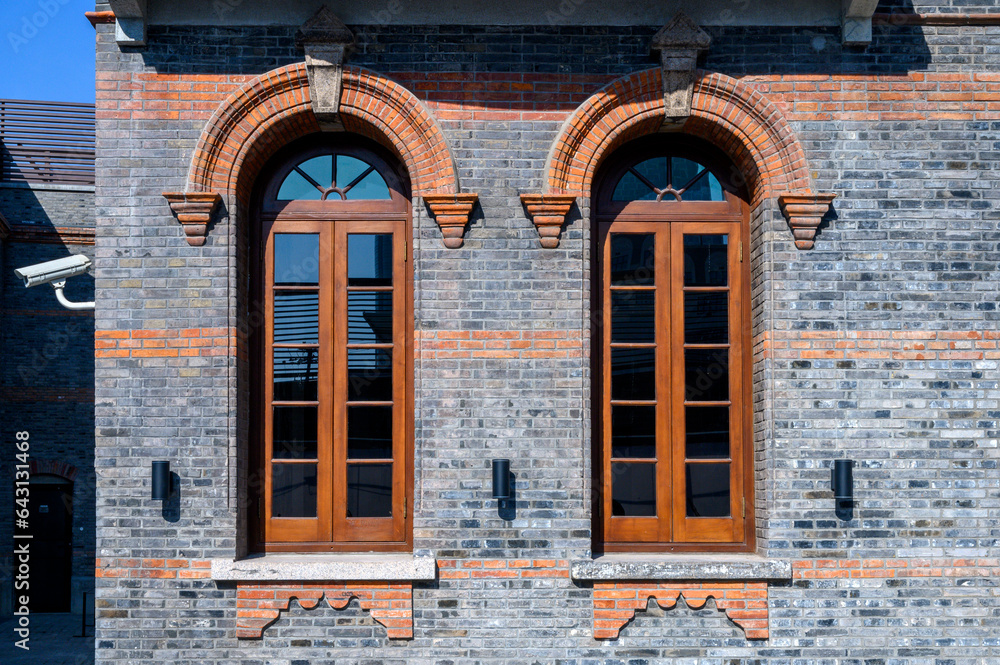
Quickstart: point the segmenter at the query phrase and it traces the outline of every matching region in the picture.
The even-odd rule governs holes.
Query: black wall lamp
[[[170,496],[172,492],[172,487],[169,461],[154,461],[152,464],[152,494],[151,498],[154,500],[167,500]]]
[[[853,489],[853,471],[854,461],[847,459],[836,459],[833,464],[831,481],[835,502],[835,510],[838,517],[843,520],[852,520],[854,490]]]
[[[493,498],[498,499],[498,508],[503,507],[504,503],[511,498],[510,465],[509,459],[492,459],[493,489]]]

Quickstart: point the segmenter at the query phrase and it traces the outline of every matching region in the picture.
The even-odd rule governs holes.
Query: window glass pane
[[[314,292],[275,292],[274,297],[274,342],[290,344],[313,344],[318,343],[318,323],[319,295]]]
[[[315,401],[317,397],[317,372],[319,349],[291,349],[275,348],[273,362],[273,374],[274,380],[273,401]]]
[[[369,164],[353,156],[347,155],[337,155],[337,172],[336,176],[337,186],[341,188],[346,187],[358,177],[370,168]]]
[[[686,158],[672,157],[672,180],[671,184],[674,189],[680,189],[686,185],[705,168],[701,165]],[[686,199],[688,197],[682,196]]]
[[[729,370],[728,363],[729,349],[685,349],[685,400],[690,401],[726,401],[729,397]]]
[[[641,162],[632,168],[656,188],[665,189],[670,183],[667,171],[667,157],[656,157]]]
[[[655,330],[654,323],[654,291],[650,290],[642,291],[612,291],[611,296],[611,343],[653,343]]]
[[[311,158],[299,164],[298,168],[311,178],[323,188],[329,188],[333,182],[332,163],[332,156],[328,154]]]
[[[684,294],[685,306],[685,343],[692,344],[726,343],[728,339],[728,292],[688,292]]]
[[[684,234],[684,286],[725,286],[727,282],[727,254],[728,236],[724,234]]]
[[[347,400],[352,401],[392,401],[392,349],[348,349],[347,390]]]
[[[613,348],[611,352],[611,398],[615,400],[650,400],[655,399],[655,348]]]
[[[273,464],[272,469],[272,517],[316,517],[317,511],[317,468],[315,464]]]
[[[349,464],[347,468],[347,517],[392,517],[392,464]]]
[[[320,200],[322,196],[322,192],[299,173],[293,169],[286,177],[279,188],[277,196],[277,201],[306,200]]]
[[[392,343],[392,292],[380,292],[357,291],[348,293],[348,343]]]
[[[272,459],[317,459],[317,406],[274,406],[273,411]]]
[[[729,407],[695,407],[687,406],[685,410],[686,432],[686,457],[690,459],[721,458],[729,458]]]
[[[615,286],[629,286],[652,285],[654,281],[654,236],[650,234],[616,234],[611,234],[610,263],[611,284]]]
[[[707,172],[684,191],[682,198],[685,201],[710,201],[717,202],[724,201],[723,189],[719,181],[711,172]]]
[[[392,432],[393,406],[350,406],[347,410],[347,458],[352,459],[392,459]]]
[[[656,407],[652,405],[644,406],[620,405],[611,405],[612,417],[611,429],[612,449],[611,454],[612,458],[656,458],[656,425],[655,421]]]
[[[299,285],[303,286],[318,285],[319,281],[319,234],[287,234],[282,233],[274,235],[274,285]]]
[[[646,200],[655,201],[657,195],[656,192],[643,182],[635,175],[631,171],[627,171],[622,177],[616,186],[612,196],[612,201],[627,201]]]
[[[626,463],[616,462],[611,464],[612,486],[612,516],[656,516],[656,482],[655,473],[656,465],[652,463]]]
[[[348,234],[348,286],[392,286],[393,267],[392,262],[392,234]]]
[[[391,196],[389,188],[385,181],[377,171],[373,170],[347,191],[346,196],[347,200],[390,200]],[[345,181],[345,186],[354,180],[353,179]]]
[[[730,482],[729,478],[730,464],[726,463],[714,464],[686,464],[687,492],[687,517],[728,517],[730,513]]]

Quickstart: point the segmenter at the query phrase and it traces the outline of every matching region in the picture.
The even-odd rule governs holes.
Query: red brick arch
[[[30,472],[32,476],[45,474],[58,476],[66,479],[74,482],[78,475],[78,471],[77,467],[62,461],[48,459],[32,458],[29,463]]]
[[[224,196],[229,193],[246,202],[256,174],[274,152],[294,139],[323,129],[311,109],[309,85],[305,65],[300,63],[269,71],[231,94],[218,108],[203,131],[194,154],[187,185],[187,192],[216,192]],[[453,194],[459,191],[457,172],[444,135],[422,103],[404,87],[369,70],[344,66],[340,113],[345,130],[367,136],[383,144],[401,158],[408,171],[414,196],[432,193]]]
[[[746,180],[754,204],[772,195],[810,190],[811,183],[804,153],[780,110],[760,93],[741,81],[722,74],[699,72],[694,85],[691,114],[682,131],[706,139],[724,150],[734,161]],[[617,79],[594,94],[579,107],[566,122],[550,153],[547,168],[547,193],[589,196],[594,173],[604,157],[629,140],[659,131],[664,113],[664,102],[660,68],[641,71]]]

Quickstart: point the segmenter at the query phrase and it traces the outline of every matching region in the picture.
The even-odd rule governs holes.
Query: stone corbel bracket
[[[852,46],[866,46],[872,42],[872,19],[878,4],[878,0],[842,0],[842,44]]]
[[[164,192],[163,196],[168,202],[172,211],[184,228],[188,243],[193,246],[201,246],[205,244],[208,226],[222,199],[221,195],[215,192],[195,192],[191,193],[179,192]]]
[[[123,46],[141,47],[146,45],[147,15],[147,0],[109,0],[109,5],[115,21],[115,38],[118,45]]]
[[[462,247],[464,240],[464,233],[472,211],[478,199],[478,195],[474,193],[443,193],[439,194],[423,194],[423,200],[433,214],[438,225],[441,230],[445,247],[452,249]]]
[[[815,236],[818,228],[823,218],[829,210],[836,193],[791,192],[779,195],[778,200],[782,213],[786,218],[792,231],[796,248],[804,250],[813,248]]]
[[[409,639],[413,637],[412,605],[412,583],[373,583],[357,584],[347,583],[325,584],[239,583],[237,587],[237,639],[260,639],[265,629],[279,618],[281,612],[288,610],[292,599],[296,598],[303,609],[315,609],[324,598],[331,608],[339,610],[346,608],[352,598],[356,598],[362,609],[369,611],[373,619],[384,626],[390,639]]]
[[[323,5],[299,30],[296,36],[296,44],[305,51],[306,70],[309,84],[311,105],[314,113],[322,124],[329,125],[336,129],[341,126],[339,111],[343,80],[343,66],[346,57],[355,46],[355,36],[339,18]]]
[[[549,249],[557,248],[559,244],[561,229],[572,206],[576,200],[576,196],[571,194],[521,194],[521,200],[538,231],[542,247]]]
[[[698,57],[710,47],[711,37],[682,12],[678,12],[673,18],[654,35],[650,45],[651,51],[660,51],[665,113],[663,124],[663,129],[679,128],[690,117],[694,80]]]

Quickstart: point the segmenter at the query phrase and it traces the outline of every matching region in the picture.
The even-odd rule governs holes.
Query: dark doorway
[[[29,532],[32,536],[30,547],[30,599],[29,608],[32,613],[70,612],[71,596],[73,491],[73,483],[59,476],[40,475],[32,478],[30,486],[30,511]]]

